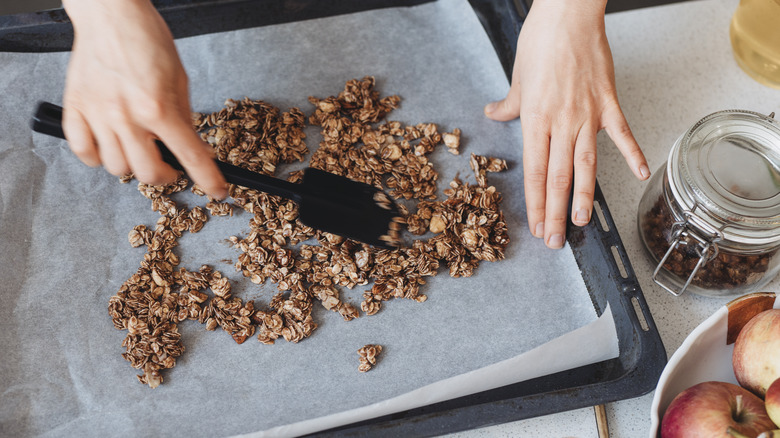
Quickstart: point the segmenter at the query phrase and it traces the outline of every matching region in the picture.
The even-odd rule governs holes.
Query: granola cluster
[[[303,131],[305,120],[303,113],[296,107],[287,112],[281,113],[279,109],[261,101],[256,101],[246,98],[240,101],[228,99],[223,110],[209,114],[194,114],[193,121],[195,128],[201,133],[201,137],[214,147],[216,159],[272,176],[278,164],[302,161],[309,151],[304,142],[305,135]]]
[[[368,344],[358,350],[359,358],[359,365],[358,370],[361,372],[366,372],[372,369],[377,363],[377,359],[378,355],[382,352],[383,347],[380,345]]]
[[[426,298],[419,286],[445,266],[452,277],[470,277],[480,262],[502,260],[509,238],[500,205],[502,195],[487,183],[486,173],[504,170],[507,163],[499,159],[472,155],[470,159],[478,184],[472,185],[455,178],[444,192],[446,199],[436,200],[438,174],[428,156],[442,143],[453,154],[459,154],[460,130],[442,134],[432,122],[408,126],[396,121],[382,121],[401,102],[398,96],[380,97],[371,76],[358,80],[350,80],[336,97],[308,98],[315,108],[308,123],[321,127],[323,140],[310,157],[309,165],[387,190],[393,198],[416,204],[414,211],[395,223],[417,237],[409,245],[392,250],[376,248],[307,227],[298,221],[298,206],[291,201],[234,185],[229,186],[230,202],[209,201],[204,208],[181,209],[170,196],[187,188],[189,183],[184,177],[167,186],[138,185],[142,194],[151,200],[153,209],[162,215],[153,230],[139,224],[127,236],[132,246],[146,246],[147,251],[138,270],[109,301],[109,312],[116,327],[127,331],[124,356],[132,366],[143,371],[138,380],[154,388],[162,382],[161,370],[172,367],[184,350],[177,324],[188,319],[203,323],[207,330],[223,329],[239,344],[255,334],[260,342],[271,345],[280,337],[295,343],[311,335],[317,327],[311,309],[318,304],[341,315],[344,320],[377,313],[388,299],[403,298],[424,302]],[[273,176],[278,164],[302,161],[308,152],[304,139],[305,116],[296,107],[285,113],[263,102],[246,99],[239,101],[228,100],[224,108],[216,113],[196,116],[193,121],[220,160]],[[248,235],[228,237],[239,253],[234,267],[254,284],[274,283],[279,291],[264,308],[255,308],[256,303],[232,295],[228,277],[206,265],[193,272],[180,267],[174,249],[183,232],[199,232],[210,216],[232,215],[235,207],[250,214]],[[370,345],[362,348],[361,372],[370,369],[382,347]],[[365,286],[359,308],[342,298],[342,290]],[[302,173],[294,171],[287,179],[297,183]],[[191,191],[203,195],[196,185]]]

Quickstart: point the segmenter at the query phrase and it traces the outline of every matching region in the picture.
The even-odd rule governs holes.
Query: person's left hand
[[[535,0],[519,36],[511,87],[505,99],[487,105],[484,112],[491,120],[506,121],[520,117],[523,134],[523,163],[528,225],[533,236],[543,238],[549,248],[560,248],[564,245],[570,195],[573,184],[572,223],[581,226],[587,224],[591,218],[595,189],[597,165],[597,133],[603,128],[613,140],[638,179],[645,180],[650,174],[645,158],[633,136],[619,105],[614,80],[613,62],[604,27],[604,1]]]

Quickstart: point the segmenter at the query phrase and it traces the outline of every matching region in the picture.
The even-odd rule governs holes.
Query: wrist
[[[122,20],[131,9],[141,7],[153,7],[149,0],[63,0],[62,3],[65,10],[74,26],[77,27],[108,24],[117,19]]]
[[[537,4],[540,6],[559,8],[563,12],[575,12],[579,14],[584,14],[590,16],[599,16],[603,18],[606,8],[607,0],[532,0],[532,7]]]

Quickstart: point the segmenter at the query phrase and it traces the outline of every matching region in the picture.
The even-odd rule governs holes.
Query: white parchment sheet
[[[443,131],[462,129],[462,156],[451,156],[443,147],[431,156],[440,171],[441,190],[456,175],[474,183],[467,156],[472,153],[506,158],[511,169],[488,177],[501,193],[511,240],[504,262],[483,263],[472,278],[452,279],[444,271],[422,287],[428,301],[392,300],[376,315],[346,322],[337,314],[315,305],[314,317],[319,326],[312,336],[295,345],[280,339],[274,346],[264,345],[253,338],[238,346],[225,331],[208,332],[193,320],[179,324],[186,350],[174,369],[163,372],[165,382],[155,391],[135,381],[136,372],[121,356],[124,331],[115,330],[107,313],[108,300],[137,268],[146,248],[130,248],[126,236],[135,224],[153,226],[158,216],[132,184],[122,184],[102,169],[89,168],[78,161],[63,141],[32,133],[28,124],[37,100],[60,103],[69,54],[0,54],[0,248],[0,436],[226,436],[268,431],[270,435],[292,435],[314,431],[617,356],[615,329],[610,317],[597,318],[570,249],[550,251],[528,233],[523,200],[520,123],[495,123],[482,116],[483,104],[504,96],[509,86],[489,41],[466,0],[444,0],[416,7],[381,10],[178,40],[177,45],[190,77],[193,109],[206,112],[218,110],[226,98],[260,98],[285,110],[295,105],[310,115],[309,95],[324,97],[337,94],[348,79],[373,75],[381,95],[400,94],[403,103],[388,118],[410,124],[433,121]],[[238,209],[233,217],[212,217],[199,234],[184,234],[177,251],[186,270],[209,264],[232,279],[235,294],[263,309],[277,291],[275,284],[253,285],[232,267],[239,253],[226,242],[227,236],[247,234],[249,216]],[[358,373],[358,349],[369,342],[385,346],[378,365],[368,373]],[[358,306],[365,286],[342,292],[347,300]],[[191,207],[206,200],[187,193],[177,199]],[[312,151],[321,139],[316,129],[309,129],[307,143]]]

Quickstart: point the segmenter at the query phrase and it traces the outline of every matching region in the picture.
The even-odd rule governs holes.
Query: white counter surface
[[[729,22],[738,2],[734,0],[699,0],[606,15],[606,27],[613,54],[617,87],[621,105],[636,138],[647,158],[653,172],[665,163],[669,149],[678,136],[701,118],[713,112],[726,109],[743,109],[765,113],[780,112],[780,91],[758,84],[739,68],[733,58],[729,38]],[[598,180],[669,356],[673,354],[692,330],[731,298],[703,298],[689,293],[676,298],[653,283],[651,277],[654,266],[644,256],[636,226],[636,209],[646,184],[635,179],[611,141],[603,131],[599,136]],[[455,438],[490,437],[598,437],[594,409],[586,408],[450,435]],[[647,437],[650,429],[651,394],[606,405],[610,436],[620,438]],[[780,291],[780,279],[775,279],[765,290]]]

